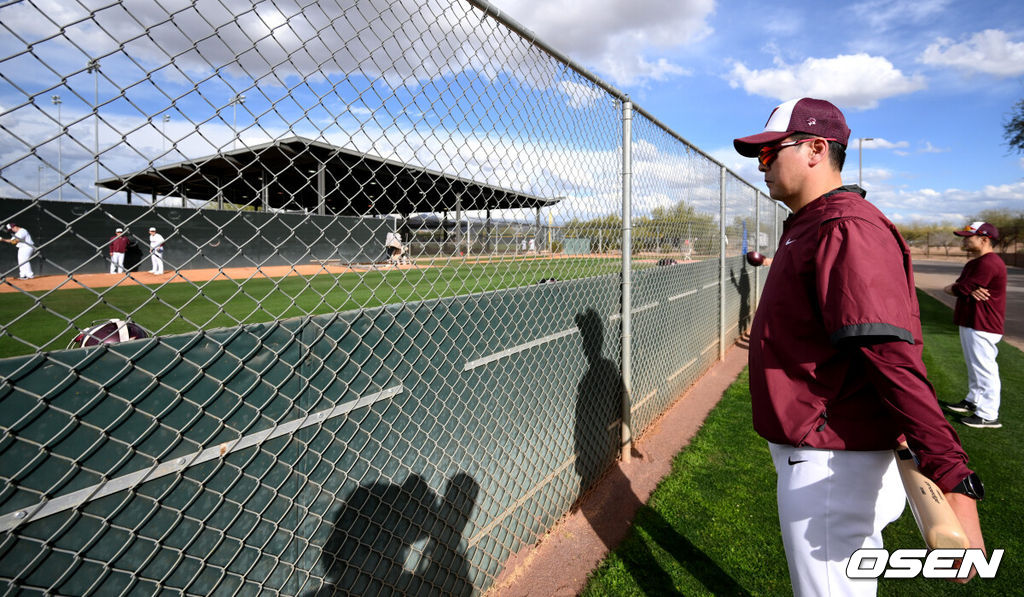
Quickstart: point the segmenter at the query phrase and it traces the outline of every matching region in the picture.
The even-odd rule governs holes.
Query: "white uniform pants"
[[[906,497],[892,451],[847,451],[804,448],[768,443],[778,476],[777,491],[779,519],[794,595],[813,597],[844,596],[875,596],[877,585],[876,579],[848,579],[845,571],[851,554],[859,548],[882,548],[882,529],[900,516],[906,503]]]
[[[164,263],[162,258],[163,250],[159,250],[155,251],[151,254],[151,261],[152,267],[151,272],[155,274],[164,274]]]
[[[997,419],[1000,405],[1001,383],[996,359],[998,352],[997,343],[1001,340],[1002,335],[977,330],[959,325],[961,344],[968,371],[968,392],[966,400],[976,405],[975,413],[982,418],[990,420]]]
[[[125,253],[114,252],[109,256],[111,257],[110,272],[112,274],[125,272],[124,261]]]
[[[31,265],[31,261],[34,251],[34,247],[24,243],[19,243],[17,246],[17,255],[19,267],[19,277],[24,278],[32,278],[34,275]]]

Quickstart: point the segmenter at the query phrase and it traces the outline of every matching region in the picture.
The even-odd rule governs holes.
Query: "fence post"
[[[773,242],[775,245],[772,250],[772,258],[777,251],[779,238],[780,238],[779,227],[779,221],[781,208],[777,203],[773,205],[772,218],[773,216]]]
[[[726,229],[726,166],[720,166],[720,235],[719,302],[719,360],[723,360],[725,355],[725,300],[726,268],[726,248],[727,244]]]
[[[760,241],[760,204],[761,194],[757,189],[753,189],[754,193],[755,219],[755,234],[754,251],[761,252]],[[754,271],[754,280],[753,295],[750,301],[750,314],[754,313],[758,305],[760,293],[760,278],[761,268],[755,266]]]
[[[622,102],[622,274],[621,311],[621,359],[622,393],[621,457],[623,462],[629,462],[631,458],[631,400],[632,390],[631,367],[631,340],[632,332],[631,309],[631,254],[632,250],[631,193],[631,136],[632,104],[628,97]]]

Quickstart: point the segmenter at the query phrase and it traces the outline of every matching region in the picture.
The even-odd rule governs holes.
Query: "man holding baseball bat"
[[[850,132],[841,111],[828,101],[806,98],[784,102],[773,111],[762,133],[734,140],[735,149],[744,157],[756,157],[772,198],[785,204],[793,213],[786,221],[751,329],[749,363],[754,428],[768,442],[778,476],[777,493],[780,525],[795,595],[875,595],[875,579],[849,579],[845,573],[851,554],[859,548],[882,548],[882,529],[901,515],[907,498],[893,452],[904,437],[919,459],[920,471],[938,487],[962,524],[972,547],[984,548],[976,507],[983,491],[954,430],[943,416],[922,362],[921,329],[909,250],[893,224],[865,199],[862,188],[842,185],[841,173]]]

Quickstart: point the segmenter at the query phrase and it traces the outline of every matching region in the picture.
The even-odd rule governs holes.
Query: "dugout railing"
[[[33,235],[33,279],[22,279],[17,246],[0,245],[0,589],[12,594],[96,595],[178,593],[199,595],[479,594],[492,586],[511,557],[543,535],[668,407],[742,335],[756,306],[764,270],[746,265],[744,251],[773,252],[784,210],[615,89],[482,0],[273,3],[200,0],[175,7],[147,0],[117,0],[99,6],[27,0],[0,5],[1,139],[0,217]],[[116,227],[134,236],[133,267],[108,273]],[[385,262],[385,235],[398,230],[419,252],[409,264]],[[93,323],[132,320],[148,331],[143,339],[99,334]],[[165,236],[164,274],[151,274],[150,226]],[[456,222],[450,235],[425,222]]]

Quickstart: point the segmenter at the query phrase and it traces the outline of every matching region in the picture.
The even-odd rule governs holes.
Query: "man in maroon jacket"
[[[859,186],[842,186],[841,173],[850,131],[840,110],[827,101],[806,98],[784,102],[773,111],[762,133],[733,140],[740,155],[757,158],[772,198],[785,204],[794,213],[786,220],[751,328],[749,367],[754,429],[767,440],[778,476],[777,493],[780,526],[795,595],[874,595],[874,581],[848,579],[845,570],[855,549],[882,547],[882,528],[899,517],[907,501],[891,451],[903,436],[919,458],[921,471],[939,486],[961,521],[974,547],[984,548],[975,502],[984,492],[951,425],[943,415],[923,365],[920,317],[909,250],[893,224],[867,200]]]
[[[125,273],[124,262],[125,255],[129,244],[129,239],[123,235],[123,228],[117,228],[114,235],[110,240],[109,244],[110,262],[110,274]]]
[[[998,228],[986,222],[974,222],[962,230],[953,233],[963,238],[963,247],[972,258],[965,266],[958,280],[944,289],[946,293],[957,297],[954,313],[954,322],[959,328],[961,343],[968,369],[968,395],[959,403],[945,406],[950,410],[970,415],[961,419],[962,424],[977,428],[1000,428],[1001,424],[998,419],[1001,386],[996,358],[998,353],[997,343],[1001,340],[1004,330],[1006,303],[1007,272],[1005,264],[994,252],[993,242],[999,239]]]

